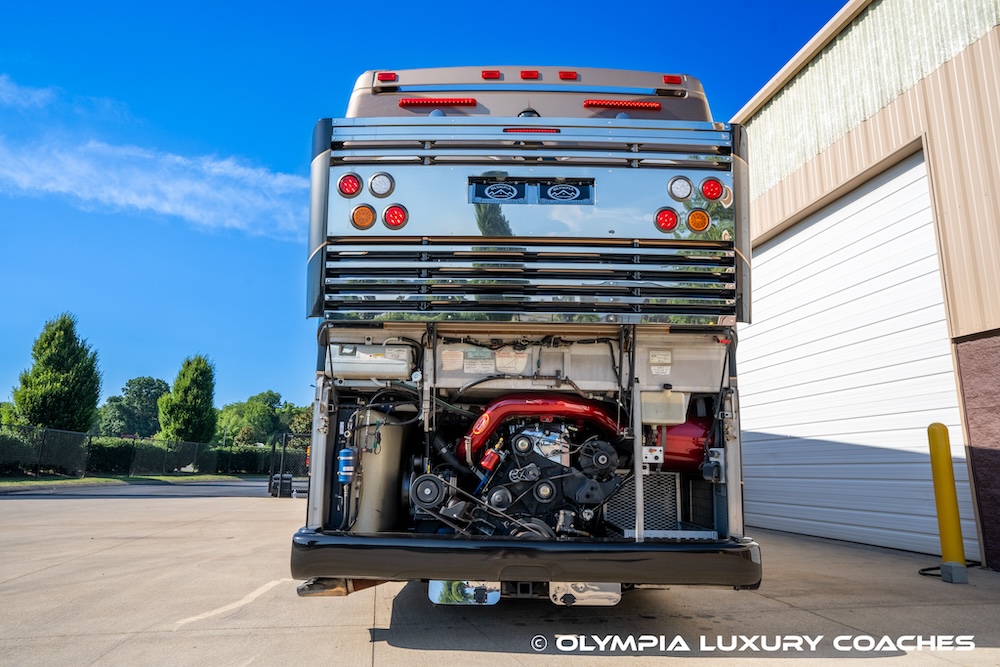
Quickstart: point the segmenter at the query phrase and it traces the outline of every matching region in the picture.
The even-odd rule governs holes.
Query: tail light
[[[383,213],[383,223],[389,228],[395,230],[402,228],[408,222],[408,212],[402,205],[394,204],[385,209]]]
[[[477,100],[474,98],[401,98],[397,104],[401,107],[451,106],[477,106]]]
[[[659,111],[662,107],[661,102],[628,100],[617,100],[589,99],[584,101],[584,108],[638,109]]]
[[[664,75],[663,80],[664,84],[673,85],[681,85],[683,82],[682,76],[678,75]]]
[[[704,197],[709,200],[717,200],[722,196],[724,189],[722,183],[718,180],[714,178],[708,178],[701,183],[701,191]]]
[[[361,192],[362,184],[360,177],[354,173],[349,173],[340,177],[337,186],[338,190],[342,196],[349,198],[356,196]]]
[[[501,79],[501,72],[498,70],[482,70],[482,78],[485,80],[497,80]]]
[[[521,70],[520,75],[521,79],[526,80],[536,80],[540,78],[539,72],[536,70]]]
[[[504,128],[502,132],[506,133],[560,133],[560,128],[533,128],[523,127],[521,128]]]
[[[396,73],[390,72],[379,72],[376,77],[379,82],[393,82],[397,81],[397,77]]]
[[[706,231],[710,225],[710,217],[706,211],[699,209],[695,209],[690,212],[687,217],[687,225],[690,230],[698,233]]]
[[[573,71],[559,71],[558,75],[560,80],[577,80],[578,76],[577,72]]]
[[[658,229],[663,232],[668,232],[672,231],[677,227],[678,221],[678,215],[673,209],[667,208],[662,208],[656,213],[655,220],[655,224]]]

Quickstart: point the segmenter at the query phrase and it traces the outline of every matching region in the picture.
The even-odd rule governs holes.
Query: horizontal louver
[[[331,239],[326,248],[324,293],[327,315],[369,313],[458,314],[512,310],[522,313],[621,316],[638,314],[718,317],[735,314],[734,253],[730,248],[708,246],[666,247],[651,241],[625,245],[597,245],[594,241],[522,242],[511,244],[462,243],[451,240],[436,243],[429,240],[351,243]]]

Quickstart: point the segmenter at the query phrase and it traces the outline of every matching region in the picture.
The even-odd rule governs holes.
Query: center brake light
[[[401,98],[397,104],[401,107],[414,107],[437,106],[477,106],[477,100],[474,98]]]
[[[504,128],[502,132],[507,133],[559,133],[562,131],[558,128]]]
[[[663,108],[660,102],[648,101],[622,100],[589,99],[584,101],[583,108],[608,108],[631,109],[642,109],[659,111]]]

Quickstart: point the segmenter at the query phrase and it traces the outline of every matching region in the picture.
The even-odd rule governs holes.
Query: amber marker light
[[[351,223],[355,228],[363,230],[370,228],[374,223],[376,219],[376,214],[374,209],[369,205],[363,204],[356,207],[351,214]]]
[[[704,232],[710,227],[710,217],[706,211],[699,209],[695,209],[690,212],[687,217],[687,225],[690,230],[696,232]]]

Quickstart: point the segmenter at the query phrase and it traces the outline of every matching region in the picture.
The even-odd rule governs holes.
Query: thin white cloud
[[[57,97],[56,90],[49,88],[32,88],[18,85],[5,74],[0,74],[0,105],[21,109],[41,108],[53,102]]]
[[[307,179],[247,165],[234,158],[219,158],[211,156],[189,157],[132,146],[116,146],[96,141],[75,145],[41,142],[13,143],[0,135],[0,190],[13,194],[54,194],[67,196],[89,209],[101,206],[118,210],[131,209],[178,217],[202,227],[216,229],[237,229],[251,234],[298,238],[304,234],[308,185]]]
[[[250,234],[300,239],[304,234],[307,219],[308,181],[304,178],[256,167],[234,157],[186,156],[133,145],[121,145],[85,138],[91,128],[54,130],[40,122],[34,122],[24,111],[65,107],[64,95],[57,90],[21,87],[4,74],[0,74],[0,108],[15,109],[20,120],[17,140],[0,133],[0,191],[11,195],[64,196],[83,209],[136,210],[177,217],[206,229],[236,229]],[[74,97],[71,105],[84,120],[95,115],[128,117],[127,107],[111,99]]]

